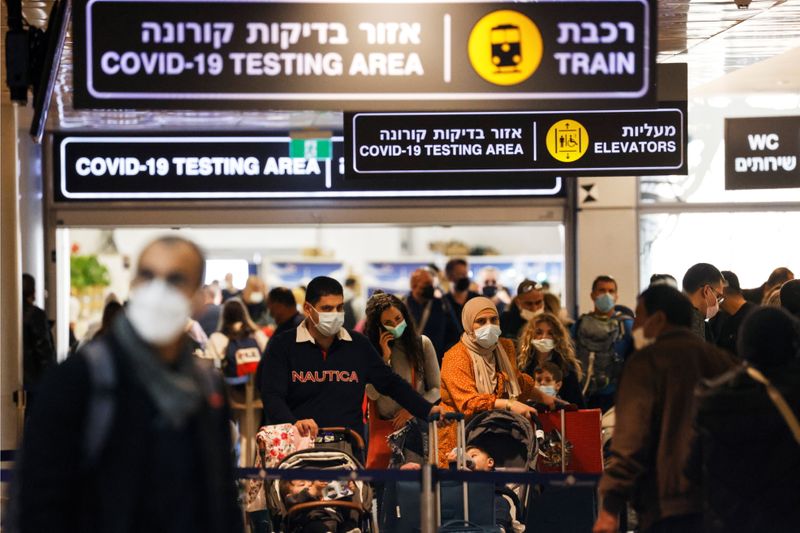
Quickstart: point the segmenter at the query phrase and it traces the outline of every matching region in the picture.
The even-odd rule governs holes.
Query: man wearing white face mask
[[[721,303],[724,299],[723,289],[725,281],[720,271],[713,265],[706,263],[698,263],[688,269],[682,281],[683,292],[689,299],[694,309],[691,329],[698,336],[709,342],[714,342],[713,334],[710,327],[707,327],[706,321],[715,317],[719,311]]]
[[[191,309],[190,301],[202,282],[204,258],[197,245],[179,237],[164,237],[149,244],[141,254],[127,308],[114,321],[109,331],[55,369],[27,427],[18,468],[20,531],[145,532],[155,531],[219,533],[243,529],[242,517],[236,501],[228,410],[219,378],[190,353],[185,330]],[[52,445],[55,434],[59,444]]]
[[[500,327],[502,331],[502,337],[512,339],[519,350],[519,339],[523,329],[531,320],[545,312],[544,287],[537,282],[526,279],[519,284],[516,295],[507,309],[500,315]]]
[[[310,281],[307,287],[304,308],[306,318],[296,329],[274,337],[267,346],[261,376],[261,389],[263,403],[270,423],[293,423],[303,436],[310,435],[315,437],[320,427],[348,427],[360,433],[363,429],[363,416],[362,407],[366,384],[372,384],[378,392],[393,399],[414,416],[424,418],[439,409],[418,394],[410,385],[387,366],[365,336],[344,329],[344,306],[343,289],[340,283],[332,278],[321,276]]]
[[[642,532],[665,532],[698,533],[702,531],[703,496],[701,488],[683,474],[689,457],[692,434],[693,393],[699,381],[721,375],[735,365],[730,355],[714,346],[699,339],[691,331],[693,308],[687,298],[674,288],[664,285],[649,287],[639,296],[633,335],[638,350],[627,361],[620,381],[616,405],[616,423],[611,448],[611,458],[599,486],[601,509],[593,533],[611,533],[619,530],[619,513],[624,511],[626,502],[632,502],[639,513]]]

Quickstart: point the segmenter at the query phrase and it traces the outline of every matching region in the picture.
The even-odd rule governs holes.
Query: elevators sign
[[[534,3],[484,2],[379,3],[367,1],[347,3],[197,0],[193,1],[117,0],[81,0],[74,11],[75,107],[80,108],[164,108],[370,110],[394,109],[435,110],[464,108],[467,100],[471,109],[568,108],[598,106],[597,101],[611,101],[610,107],[645,107],[654,105],[656,0],[542,0]]]
[[[725,188],[731,190],[742,189],[795,188],[800,187],[800,170],[797,165],[800,154],[800,115],[789,117],[733,118],[725,120]]]
[[[610,110],[531,112],[349,113],[345,115],[346,178],[362,179],[383,174],[440,176],[492,172],[512,174],[579,174],[583,176],[686,174],[686,105],[684,101],[678,105],[646,110]]]

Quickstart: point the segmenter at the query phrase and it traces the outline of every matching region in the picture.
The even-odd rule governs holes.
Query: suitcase
[[[537,471],[547,473],[574,473],[603,474],[603,462],[601,416],[601,409],[587,409],[585,410],[567,411],[563,410],[538,414],[542,429],[547,436],[554,430],[560,434],[562,444],[566,441],[566,446],[558,446],[549,453],[545,450],[541,450],[537,463]]]
[[[545,473],[582,473],[601,474],[603,470],[601,427],[601,410],[597,409],[569,411],[563,410],[538,414],[541,428],[547,436],[546,442],[551,442],[550,436],[554,430],[558,432],[561,444],[549,450],[543,450],[541,445],[537,465],[537,471]],[[534,531],[538,533],[570,533],[578,531],[591,531],[597,515],[597,504],[596,489],[592,487],[560,487],[548,486],[530,492],[526,508],[526,531]]]

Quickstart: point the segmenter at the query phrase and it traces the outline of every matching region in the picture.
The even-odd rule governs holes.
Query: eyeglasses
[[[706,285],[711,289],[712,294],[714,294],[717,303],[720,304],[725,300],[725,298],[724,294],[718,294],[710,285]]]
[[[532,291],[543,291],[543,287],[540,283],[531,281],[523,281],[518,288],[518,294],[525,294]]]

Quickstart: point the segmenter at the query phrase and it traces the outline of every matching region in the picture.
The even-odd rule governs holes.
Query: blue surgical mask
[[[597,310],[603,313],[607,313],[614,308],[615,302],[613,297],[610,293],[606,293],[601,295],[594,300],[595,306]]]
[[[407,326],[406,320],[402,320],[397,326],[393,327],[384,325],[384,328],[389,332],[390,332],[395,339],[400,338],[403,334]]]
[[[554,386],[550,385],[541,385],[537,387],[540,391],[551,396],[555,397],[557,394],[557,392]]]

